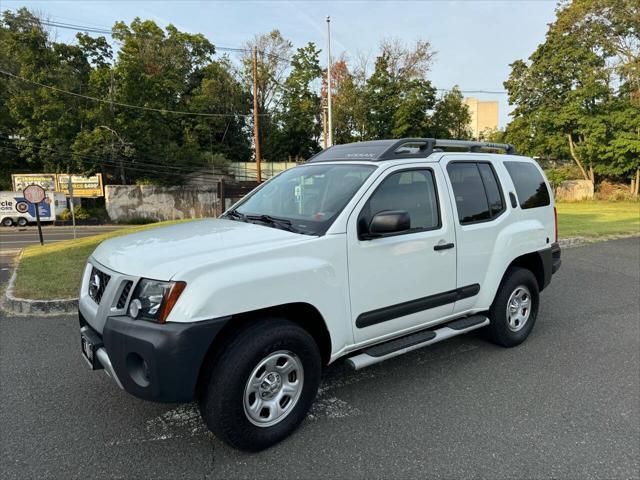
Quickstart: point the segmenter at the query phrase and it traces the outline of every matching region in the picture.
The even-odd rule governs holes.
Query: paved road
[[[4,284],[8,282],[11,274],[11,267],[17,254],[20,252],[16,249],[5,250],[3,247],[0,251],[0,295],[4,290]]]
[[[640,473],[639,426],[640,316],[639,296],[640,240],[633,238],[565,250],[563,266],[543,298],[538,324],[527,342],[516,349],[497,348],[471,333],[357,372],[348,371],[342,364],[328,368],[313,412],[295,435],[265,452],[253,455],[236,452],[205,432],[195,407],[147,403],[120,392],[102,372],[90,373],[80,358],[77,325],[74,318],[0,318],[0,426],[2,434],[0,468],[4,478],[114,478],[381,478],[637,478]]]
[[[28,245],[39,243],[37,227],[31,226],[22,228],[18,227],[0,227],[0,250],[4,251],[11,249],[22,248]],[[43,236],[45,244],[61,240],[72,239],[73,235],[72,227],[62,226],[45,226],[43,229]],[[122,228],[122,226],[116,225],[105,225],[103,226],[76,226],[77,238],[104,233]]]

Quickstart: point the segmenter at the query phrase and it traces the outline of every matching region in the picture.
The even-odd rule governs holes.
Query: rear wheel
[[[534,326],[537,316],[539,304],[539,293],[537,281],[533,273],[527,269],[515,267],[508,270],[491,307],[489,313],[491,324],[486,328],[490,338],[493,342],[506,347],[517,346],[527,338]]]
[[[199,401],[200,412],[207,426],[217,437],[236,448],[249,451],[258,451],[273,445],[291,434],[305,417],[316,395],[320,380],[321,358],[317,345],[309,333],[291,321],[277,318],[259,320],[235,333],[222,348],[221,352],[206,366]]]
[[[23,227],[27,225],[28,223],[27,219],[20,217],[17,221],[18,226]]]
[[[7,217],[2,220],[2,225],[6,227],[9,227],[13,225],[13,221],[12,218],[8,217]]]

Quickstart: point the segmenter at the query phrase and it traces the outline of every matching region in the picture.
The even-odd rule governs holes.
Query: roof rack
[[[483,150],[503,150],[507,154],[516,154],[515,146],[507,144],[473,141],[426,138],[405,138],[396,140],[382,140],[358,142],[333,146],[320,152],[309,159],[309,162],[316,162],[340,160],[350,160],[379,161],[395,159],[416,158],[424,158],[437,151],[443,151],[442,148],[454,148],[472,152],[479,152]]]

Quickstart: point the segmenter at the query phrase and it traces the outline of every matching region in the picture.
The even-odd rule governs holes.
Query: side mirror
[[[379,213],[374,216],[369,225],[368,231],[362,235],[362,239],[370,239],[386,235],[409,230],[411,226],[410,216],[407,211],[396,210],[394,211],[384,211]]]

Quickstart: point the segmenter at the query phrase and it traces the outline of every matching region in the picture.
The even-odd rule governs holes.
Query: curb
[[[589,238],[580,236],[570,237],[559,239],[558,243],[562,249],[576,247],[596,243],[604,242],[606,241],[640,237],[640,235],[636,233],[630,234],[618,234],[604,235],[599,237]]]
[[[59,299],[47,300],[37,300],[20,298],[13,295],[13,290],[17,272],[17,267],[21,254],[20,254],[16,262],[11,276],[7,285],[2,304],[2,308],[9,313],[16,315],[34,315],[51,316],[71,314],[76,312],[78,307],[78,298]]]

